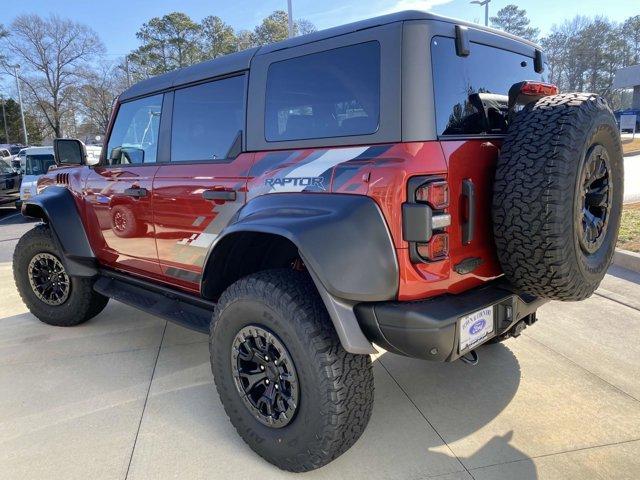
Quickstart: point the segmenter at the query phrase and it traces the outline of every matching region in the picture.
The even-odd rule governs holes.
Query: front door
[[[97,246],[96,254],[102,264],[134,273],[157,278],[160,274],[155,238],[152,209],[153,193],[153,180],[158,170],[158,141],[163,95],[156,95],[121,104],[108,143],[106,164],[94,167],[88,177],[84,192],[87,208],[87,217],[94,225],[89,230],[93,236],[91,244]]]
[[[254,154],[240,154],[244,121],[246,75],[240,75],[177,90],[174,94],[171,134],[171,162],[161,165],[155,176],[153,190],[154,218],[159,261],[162,272],[171,283],[180,285],[191,291],[198,291],[206,255],[212,243],[238,210],[244,205],[247,178]]]

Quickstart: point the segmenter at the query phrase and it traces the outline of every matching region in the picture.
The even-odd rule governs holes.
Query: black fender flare
[[[216,248],[230,235],[240,232],[259,232],[281,236],[291,241],[297,248],[314,281],[327,308],[344,348],[351,353],[371,353],[375,351],[362,332],[353,311],[353,306],[360,302],[388,301],[396,298],[399,284],[399,270],[394,244],[382,212],[373,199],[363,195],[307,193],[277,193],[257,197],[248,202],[222,231],[208,252],[202,279],[216,275],[213,259],[216,254]]]
[[[97,264],[95,255],[91,247],[80,215],[72,193],[66,187],[49,186],[39,194],[25,201],[22,206],[22,214],[28,217],[41,219],[48,224],[59,249],[63,256],[62,260],[69,275],[83,277],[91,277],[98,274]]]

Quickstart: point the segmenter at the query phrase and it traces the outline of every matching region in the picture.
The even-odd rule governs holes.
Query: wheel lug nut
[[[265,383],[266,383],[268,386],[270,382],[269,379],[266,379]]]
[[[265,369],[265,368],[262,364],[260,367],[260,370],[264,371]]]
[[[279,388],[278,384],[275,384],[275,389],[278,390]]]
[[[269,357],[267,356],[265,356],[265,361],[269,361]]]

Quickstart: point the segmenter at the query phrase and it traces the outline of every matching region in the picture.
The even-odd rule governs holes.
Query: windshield
[[[19,146],[13,146],[9,148],[11,154],[14,155],[18,154],[21,149],[21,147]]]
[[[52,154],[45,154],[41,155],[27,155],[26,160],[26,165],[25,174],[37,176],[45,174],[48,170],[50,166],[55,164],[54,157]]]
[[[0,159],[0,174],[13,174],[15,173],[13,169],[4,161],[1,161]]]

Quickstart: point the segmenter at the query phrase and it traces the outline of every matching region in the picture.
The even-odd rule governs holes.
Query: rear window
[[[269,67],[266,90],[265,135],[267,141],[299,140],[372,134],[378,130],[380,106],[380,44],[374,41],[290,59],[274,63]]]
[[[446,37],[434,37],[431,44],[432,66],[433,71],[437,129],[439,135],[465,135],[498,134],[506,133],[507,123],[507,105],[509,88],[515,83],[526,80],[544,80],[543,76],[535,71],[533,58],[508,51],[472,42],[470,55],[466,57],[456,56],[455,39]]]

